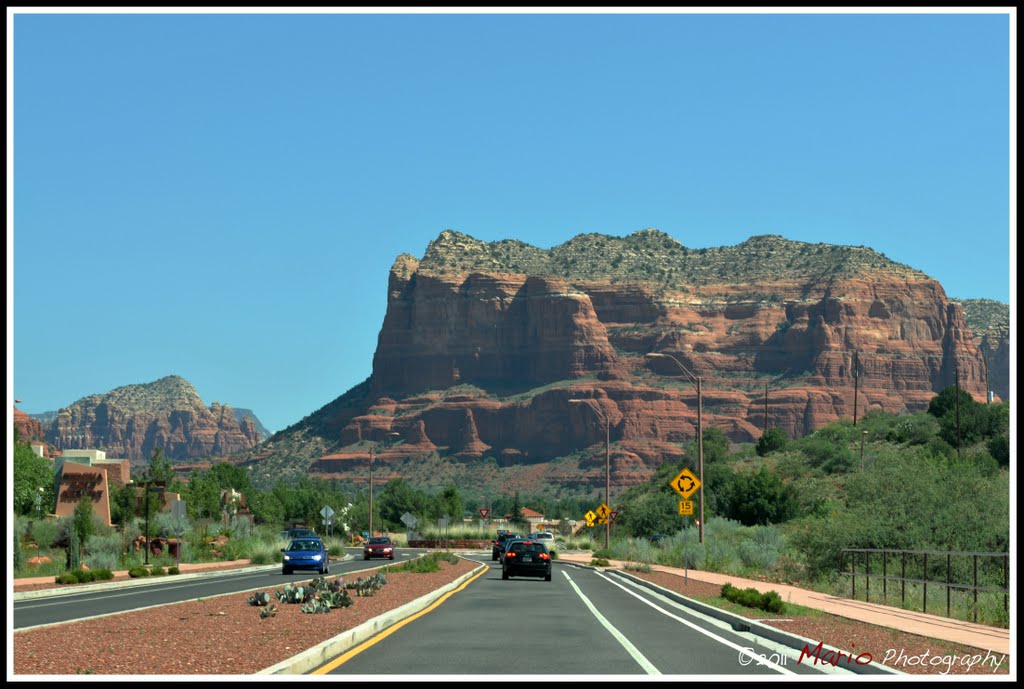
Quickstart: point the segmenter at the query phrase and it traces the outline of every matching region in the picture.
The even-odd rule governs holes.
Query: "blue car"
[[[321,574],[329,574],[329,554],[322,540],[318,538],[299,538],[292,540],[286,548],[282,549],[282,574],[288,575],[295,569],[315,569]]]

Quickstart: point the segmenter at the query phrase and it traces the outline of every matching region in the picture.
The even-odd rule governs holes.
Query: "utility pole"
[[[763,431],[767,432],[768,416],[768,384],[766,381],[765,386],[764,413]]]
[[[985,382],[986,386],[985,397],[986,404],[990,404],[990,392],[989,373],[987,363],[987,357],[982,350],[981,352],[983,361],[985,376]]]
[[[957,458],[960,459],[961,430],[960,421],[960,398],[959,373],[958,364],[954,359],[955,371],[956,399],[956,422],[957,444]]]
[[[855,350],[853,361],[853,374],[855,385],[855,389],[853,413],[853,426],[856,427],[857,423],[857,407],[858,401],[859,379],[859,373],[858,366],[859,368],[858,354]]]

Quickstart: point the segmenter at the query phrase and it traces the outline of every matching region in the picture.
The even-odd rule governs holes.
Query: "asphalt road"
[[[14,603],[14,630],[47,624],[60,623],[196,599],[257,589],[281,589],[286,583],[306,581],[319,575],[313,570],[300,570],[284,576],[278,564],[263,571],[212,573],[198,578],[180,579],[176,577],[166,577],[134,587],[114,587],[104,590],[61,595],[57,597],[22,600]],[[356,560],[330,563],[330,575],[346,574],[391,562],[377,558],[367,561],[362,560],[361,549],[346,549]],[[398,563],[426,551],[413,549],[399,549],[394,562]]]
[[[483,555],[473,558],[490,566],[487,571],[433,609],[389,629],[316,670],[314,674],[378,675],[505,675],[511,677],[526,675],[817,675],[821,673],[778,648],[760,645],[689,610],[615,576],[556,562],[551,583],[539,578],[514,578],[503,582],[500,566]]]

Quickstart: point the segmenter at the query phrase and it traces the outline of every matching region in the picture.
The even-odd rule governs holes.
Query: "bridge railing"
[[[906,587],[908,583],[923,586],[922,610],[927,613],[928,586],[945,588],[946,616],[950,617],[952,590],[970,591],[973,595],[973,620],[977,622],[978,592],[1003,593],[1004,612],[1008,612],[1009,553],[1003,552],[987,552],[852,548],[842,550],[840,556],[839,573],[851,579],[851,598],[857,600],[857,579],[863,578],[865,600],[870,601],[871,579],[881,580],[883,601],[888,602],[889,582],[899,583],[901,607],[906,607]],[[979,557],[982,563],[982,584],[979,584]],[[899,566],[899,574],[890,574],[890,567]],[[945,575],[944,579],[930,578],[934,573]],[[881,573],[877,572],[879,559],[881,563]],[[992,585],[1001,579],[1002,585]],[[908,577],[908,558],[911,572]],[[849,572],[845,565],[849,560]]]

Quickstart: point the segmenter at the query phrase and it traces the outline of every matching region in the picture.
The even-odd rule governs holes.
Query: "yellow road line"
[[[470,584],[484,574],[490,570],[489,566],[483,568],[480,572],[455,589],[445,594],[427,608],[393,625],[377,635],[339,656],[335,659],[311,672],[314,675],[327,674],[360,653],[384,639],[402,627],[435,609],[453,595],[463,590]]]

